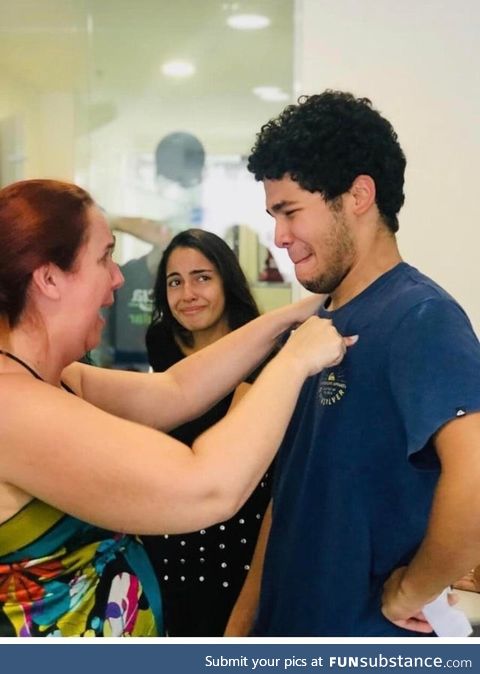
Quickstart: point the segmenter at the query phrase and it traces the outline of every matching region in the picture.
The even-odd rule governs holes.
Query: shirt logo
[[[150,315],[153,307],[153,289],[142,289],[138,288],[134,289],[130,300],[128,306],[136,310],[149,313]]]
[[[321,373],[318,389],[318,400],[322,406],[330,406],[335,404],[342,400],[347,391],[347,386],[345,382],[345,377],[342,369],[337,367],[333,370],[328,370]]]

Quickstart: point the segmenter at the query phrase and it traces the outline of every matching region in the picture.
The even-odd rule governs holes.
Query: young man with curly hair
[[[404,201],[403,186],[406,160],[391,124],[366,100],[344,92],[328,91],[304,98],[262,127],[249,160],[249,169],[264,183],[267,209],[275,221],[276,245],[287,249],[299,281],[308,290],[329,295],[320,315],[330,318],[342,334],[359,334],[359,341],[339,366],[329,368],[306,382],[277,460],[273,498],[250,574],[227,628],[226,635],[285,636],[421,636],[433,632],[421,609],[480,560],[480,348],[465,311],[441,287],[402,260],[397,246],[398,213]]]

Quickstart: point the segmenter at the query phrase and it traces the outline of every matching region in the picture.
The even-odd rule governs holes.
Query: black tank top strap
[[[41,381],[44,381],[40,375],[31,367],[21,359],[13,354],[7,351],[0,349],[0,355],[3,355],[8,358],[18,363],[27,370],[37,379]]]
[[[63,389],[70,393],[74,395],[76,395],[75,391],[73,391],[67,384],[62,381],[60,382]]]
[[[44,382],[44,379],[31,367],[21,359],[13,354],[5,350],[0,349],[0,354],[16,362],[23,367],[29,372],[37,379]],[[61,385],[63,389],[70,393],[75,395],[75,393],[68,385],[61,381]]]

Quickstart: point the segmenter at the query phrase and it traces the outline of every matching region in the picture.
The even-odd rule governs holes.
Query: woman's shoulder
[[[16,396],[25,394],[27,392],[32,391],[33,395],[40,394],[41,390],[48,385],[42,380],[36,378],[27,372],[2,372],[0,375],[0,401],[3,403],[8,404],[8,399]]]
[[[23,373],[2,373],[0,376],[0,406],[2,413],[0,416],[0,429],[8,427],[10,423],[17,419],[22,422],[26,428],[28,424],[28,415],[29,411],[37,413],[42,407],[42,403],[47,403],[52,398],[57,399],[60,389],[45,382]]]
[[[77,394],[76,386],[79,381],[74,377],[69,376],[68,381],[62,381],[62,386],[57,387],[27,374],[19,373],[2,373],[0,377],[0,432],[1,459],[16,441],[20,441],[23,445],[26,437],[33,442],[39,439],[37,434],[46,429],[50,431],[54,428],[62,427],[67,416],[72,414],[72,402],[76,401],[77,405],[81,396]],[[82,405],[86,404],[81,400]]]
[[[0,408],[3,412],[0,416],[0,446],[2,450],[0,454],[0,482],[4,476],[4,469],[14,463],[19,449],[28,443],[34,444],[39,432],[44,428],[45,424],[52,423],[51,411],[55,409],[55,414],[58,419],[62,418],[62,396],[59,396],[60,390],[27,374],[19,373],[1,373],[0,378]]]

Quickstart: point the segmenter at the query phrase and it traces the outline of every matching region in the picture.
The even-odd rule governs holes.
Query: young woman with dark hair
[[[209,266],[213,264],[223,289],[225,311],[221,313],[226,326],[226,333],[259,316],[258,308],[248,286],[247,280],[234,253],[224,240],[212,233],[202,229],[188,229],[174,236],[162,255],[155,282],[152,321],[147,332],[147,343],[151,365],[155,368],[156,346],[155,332],[160,327],[182,344],[184,349],[190,350],[194,347],[195,331],[185,327],[183,320],[178,320],[171,308],[169,296],[174,297],[173,288],[179,285],[174,279],[167,282],[167,266],[173,252],[180,248],[197,251],[209,261]]]
[[[176,235],[166,249],[160,262],[154,290],[154,315],[146,337],[149,361],[155,371],[164,371],[180,360],[214,342],[226,334],[257,317],[259,312],[246,278],[234,253],[223,239],[205,230],[190,229]],[[172,636],[222,636],[229,616],[247,574],[263,516],[270,497],[271,467],[263,477],[246,503],[234,517],[217,525],[187,535],[145,537],[144,542],[162,589],[166,632]],[[252,376],[202,416],[172,431],[172,436],[190,446],[200,434],[217,422],[237,403],[254,380]]]
[[[319,303],[311,299],[260,317],[172,367],[167,373],[149,374],[106,370],[75,362],[98,344],[104,323],[100,310],[113,302],[113,292],[124,280],[112,257],[114,240],[104,215],[84,190],[62,182],[28,179],[0,190],[0,593],[0,636],[146,636],[162,634],[161,602],[155,578],[142,546],[133,535],[192,531],[230,517],[244,503],[275,455],[304,379],[330,363],[340,361],[350,340],[341,338],[329,322],[312,317],[300,326],[262,373],[236,409],[194,442],[192,449],[163,433],[199,415],[232,390],[270,351],[277,337],[294,323],[305,321]]]

